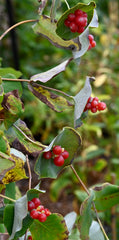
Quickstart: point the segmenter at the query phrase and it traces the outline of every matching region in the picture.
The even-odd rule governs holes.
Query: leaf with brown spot
[[[9,143],[6,137],[4,136],[2,131],[0,131],[0,151],[8,155],[10,155],[10,148]]]
[[[11,182],[15,182],[20,180],[24,178],[26,179],[27,178],[24,167],[24,161],[18,157],[14,156],[16,155],[11,154],[12,159],[15,161],[15,167],[9,171],[7,171],[7,172],[2,180],[3,183],[6,184],[10,183]]]
[[[13,167],[14,169],[15,163],[14,159],[10,156],[2,152],[0,152],[0,180],[2,180],[6,172],[12,169]]]
[[[8,92],[8,93],[4,95],[4,99],[3,100],[2,105],[4,109],[4,116],[5,118],[4,123],[7,129],[8,128],[14,123],[12,122],[14,122],[21,116],[24,110],[23,103],[22,103],[20,98],[19,97],[18,90],[13,90],[12,92]]]
[[[23,121],[19,119],[17,122],[15,122],[16,127],[13,126],[9,128],[7,132],[6,131],[6,136],[8,139],[10,143],[13,147],[26,154],[30,154],[35,157],[41,152],[42,152],[45,147],[43,144],[37,141],[35,141],[31,132]],[[18,126],[18,130],[17,128]]]
[[[39,99],[48,106],[52,109],[57,112],[61,112],[67,109],[71,109],[73,106],[73,104],[66,99],[66,97],[61,96],[57,95],[50,90],[45,87],[35,83],[32,83],[28,85],[30,91]],[[54,90],[55,92],[55,89]]]
[[[80,44],[78,40],[79,39],[68,40],[64,40],[56,34],[56,30],[57,26],[56,21],[52,22],[51,23],[51,18],[50,18],[47,16],[41,15],[38,22],[33,25],[33,29],[36,34],[40,34],[44,37],[48,39],[54,46],[65,49],[73,50],[78,51],[80,48]]]

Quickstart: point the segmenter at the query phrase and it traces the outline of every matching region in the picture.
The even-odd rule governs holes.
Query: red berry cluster
[[[71,32],[75,32],[82,33],[84,31],[87,24],[87,13],[82,11],[83,10],[77,9],[74,13],[70,13],[67,17],[64,22],[65,26],[69,27],[71,31]]]
[[[34,198],[30,201],[28,201],[28,211],[30,211],[30,214],[31,218],[39,220],[41,222],[45,222],[47,218],[51,213],[49,210],[49,209],[43,207],[45,206],[41,205],[41,202],[39,198]]]
[[[65,159],[66,159],[69,157],[69,153],[63,148],[60,147],[62,146],[57,145],[53,147],[52,151],[44,152],[43,155],[44,158],[47,159],[53,158],[54,164],[57,166],[62,166],[64,163]]]
[[[89,97],[89,98],[85,107],[84,111],[91,110],[92,113],[96,113],[97,111],[101,111],[106,109],[106,104],[103,102],[99,101],[98,97],[94,97],[93,99],[93,97]]]
[[[94,40],[94,36],[91,34],[89,34],[88,37],[89,41],[89,45],[88,50],[90,50],[90,49],[95,47],[96,46],[96,42]]]

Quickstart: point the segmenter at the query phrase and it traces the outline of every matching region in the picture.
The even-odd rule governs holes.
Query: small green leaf
[[[39,198],[39,194],[41,193],[45,193],[44,192],[43,190],[31,189],[27,191],[27,200],[30,201],[34,198]]]
[[[111,183],[105,183],[100,185],[99,185],[92,188],[92,189],[94,196],[94,202],[97,210],[101,211],[105,211],[105,210],[110,208],[119,203],[119,186],[110,184]]]
[[[7,138],[8,138],[10,143],[13,144],[14,148],[17,146],[17,150],[19,145],[19,151],[24,152],[22,153],[33,154],[31,155],[35,157],[41,152],[42,152],[45,147],[44,146],[44,145],[39,142],[34,140],[31,132],[23,121],[19,119],[17,122],[15,122],[16,127],[10,127],[6,133]]]
[[[66,99],[66,97],[60,96],[55,94],[50,90],[49,90],[44,86],[38,85],[40,84],[33,83],[32,84],[28,84],[30,85],[28,86],[30,91],[39,99],[44,103],[50,107],[52,109],[57,112],[62,112],[63,110],[70,109],[73,107],[73,104]],[[55,89],[54,90],[55,92]]]
[[[4,136],[2,131],[0,131],[0,151],[6,154],[10,155],[10,148],[9,143],[6,137]]]
[[[87,76],[86,81],[84,86],[78,94],[74,97],[73,98],[75,103],[74,118],[74,123],[75,127],[76,127],[80,126],[81,116],[82,115],[86,104],[88,99],[91,95],[92,90],[91,86],[90,82],[91,84],[91,81],[94,81],[94,78],[88,77]]]
[[[58,167],[53,163],[53,159],[48,159],[50,160],[44,159],[42,153],[36,162],[35,166],[35,170],[38,175],[40,175],[40,178],[48,177],[49,178],[56,178],[60,171],[65,167],[71,164],[72,162],[79,150],[81,145],[81,138],[79,134],[74,129],[69,127],[65,127],[62,131],[51,143],[49,147],[45,149],[45,151],[49,151],[52,147],[54,145],[59,145],[63,148],[67,150],[69,152],[69,156],[65,161],[64,165],[62,167]]]
[[[18,79],[22,74],[21,72],[16,70],[12,68],[8,68],[10,67],[6,68],[0,68],[0,76],[3,78],[11,78],[16,79],[16,78]],[[22,86],[20,82],[13,81],[15,82],[9,81],[4,81],[3,79],[2,85],[5,93],[12,91],[16,89],[18,89],[20,96],[22,93]]]
[[[16,187],[14,182],[8,184],[6,184],[5,195],[6,196],[12,199],[16,199]],[[8,199],[4,199],[4,203],[7,204],[9,204],[14,203]]]
[[[79,9],[87,13],[88,17],[88,21],[87,28],[90,23],[93,17],[94,9],[96,7],[95,2],[91,2],[88,4],[79,3],[73,7],[69,9],[63,14],[59,20],[58,19],[56,33],[62,38],[66,40],[72,39],[77,37],[80,34],[78,33],[72,33],[69,28],[65,26],[64,22],[67,17],[68,17],[69,13],[74,13],[75,11],[75,10]]]
[[[15,163],[13,159],[14,158],[12,158],[8,155],[1,152],[0,153],[0,173],[1,177],[0,175],[1,179],[3,178],[5,173],[11,169],[14,168]]]
[[[13,204],[9,204],[7,205],[6,206],[4,212],[4,223],[6,227],[9,234],[11,235],[12,231],[14,216],[14,205]]]
[[[57,214],[51,214],[47,219],[46,221],[42,223],[37,220],[34,220],[30,227],[30,231],[34,240],[52,240],[67,240],[68,238],[68,232],[64,219],[61,215]]]
[[[3,216],[5,208],[6,207],[1,207],[0,210],[0,223],[3,223]]]
[[[48,81],[53,78],[53,77],[57,75],[63,71],[65,71],[66,66],[69,64],[72,59],[73,58],[71,58],[67,60],[55,67],[50,69],[50,70],[47,71],[42,73],[37,74],[31,77],[30,80],[34,82],[39,81],[44,83]]]
[[[93,198],[94,197],[93,194],[86,199],[84,201],[81,206],[80,211],[79,224],[80,234],[81,240],[85,240],[89,239],[89,231],[92,221],[92,214],[91,210]]]
[[[5,118],[4,123],[6,128],[9,128],[13,123],[14,122],[21,116],[24,110],[23,104],[20,99],[18,94],[18,90],[13,90],[13,91],[8,93],[4,95],[4,99],[2,103],[2,105],[4,109],[4,114]]]
[[[76,226],[75,228],[73,228],[69,237],[68,240],[81,240],[79,230]]]
[[[49,17],[41,15],[38,22],[33,26],[33,29],[36,34],[40,34],[44,37],[48,39],[53,45],[60,48],[78,51],[80,49],[80,45],[78,41],[74,40],[68,40],[66,41],[64,40],[56,34],[56,26],[57,28],[56,22],[51,22],[51,19]]]

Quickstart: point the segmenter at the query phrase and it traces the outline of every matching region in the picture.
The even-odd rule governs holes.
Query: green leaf
[[[89,240],[105,240],[105,239],[101,230],[100,227],[99,223],[95,221],[92,221],[92,223],[90,227],[89,234]]]
[[[53,77],[57,75],[63,71],[65,71],[66,67],[70,62],[72,59],[72,58],[69,59],[63,62],[57,66],[53,68],[52,68],[49,70],[45,72],[34,75],[30,78],[30,80],[35,82],[38,81],[45,83],[46,82],[53,78]]]
[[[93,194],[86,199],[85,200],[82,204],[80,210],[79,224],[80,234],[81,240],[85,240],[89,239],[89,231],[92,221],[92,215],[91,210],[93,198]]]
[[[67,150],[69,152],[69,156],[68,159],[65,159],[65,162],[63,166],[62,167],[58,167],[53,163],[53,159],[52,159],[46,160],[48,159],[43,158],[43,155],[40,155],[40,156],[36,162],[35,167],[35,171],[39,176],[40,174],[40,178],[48,177],[49,178],[56,178],[60,171],[65,167],[71,164],[72,162],[79,150],[81,145],[81,138],[79,134],[74,129],[69,127],[65,127],[61,132],[51,143],[48,148],[45,149],[46,152],[50,150],[51,149],[53,145],[59,145],[63,148]]]
[[[73,98],[75,103],[74,118],[74,123],[75,127],[81,126],[80,125],[81,119],[81,115],[82,115],[86,104],[88,99],[91,95],[92,90],[91,86],[90,82],[91,84],[91,81],[94,81],[94,78],[88,77],[87,76],[86,81],[84,87],[82,88],[78,94],[74,97]]]
[[[78,228],[74,227],[76,228],[72,229],[71,233],[68,239],[69,240],[81,240],[80,235]]]
[[[5,207],[1,207],[0,210],[0,223],[3,223],[3,216]]]
[[[91,2],[88,4],[79,3],[73,7],[69,9],[63,14],[59,20],[58,19],[56,33],[62,38],[66,40],[72,39],[77,37],[80,34],[78,33],[72,33],[69,28],[65,26],[64,22],[67,18],[69,14],[70,13],[74,13],[75,11],[75,10],[79,9],[87,13],[88,17],[88,21],[87,28],[90,23],[93,17],[94,9],[96,7],[95,2]]]
[[[3,178],[5,173],[11,169],[14,168],[15,163],[13,159],[14,158],[10,158],[12,157],[8,155],[1,152],[0,153],[0,174],[1,180]]]
[[[34,198],[39,198],[39,194],[41,193],[45,193],[44,192],[43,190],[31,189],[27,191],[27,200],[30,201]]]
[[[5,118],[4,123],[6,128],[9,128],[13,123],[14,122],[21,116],[24,110],[23,105],[23,104],[20,99],[18,94],[18,90],[13,90],[13,91],[6,94],[5,93],[4,99],[2,103],[2,105],[4,109],[4,114]]]
[[[16,240],[20,237],[24,235],[30,226],[32,224],[33,220],[28,214],[23,220],[22,225],[22,227],[20,231],[16,232],[14,237],[13,240]]]
[[[0,151],[6,154],[10,155],[10,148],[9,143],[6,137],[4,136],[2,131],[0,131]]]
[[[60,48],[78,51],[80,48],[79,43],[76,39],[74,40],[68,40],[66,41],[64,40],[56,34],[56,26],[57,28],[56,22],[51,22],[51,19],[49,17],[41,15],[38,22],[34,25],[33,24],[33,29],[36,34],[40,34],[44,37],[48,39],[53,45]]]
[[[5,193],[5,197],[6,196],[12,199],[16,199],[16,192],[15,183],[13,182],[6,185]],[[4,199],[4,203],[7,204],[13,203],[13,202],[7,199]]]
[[[24,161],[18,157],[12,154],[11,155],[11,156],[15,163],[15,167],[12,169],[6,172],[5,176],[3,177],[2,182],[5,184],[7,184],[11,182],[15,182],[20,180],[23,179],[27,179],[28,177],[26,175],[24,167]]]
[[[92,188],[92,189],[94,196],[94,202],[97,210],[101,211],[105,211],[105,210],[110,208],[119,203],[119,186],[110,184],[111,183],[105,183],[100,185],[99,185]]]
[[[2,108],[1,104],[3,100],[4,94],[4,90],[1,82],[0,85],[0,110]]]
[[[17,150],[19,145],[19,151],[24,152],[22,153],[33,154],[31,155],[35,157],[41,152],[42,152],[45,147],[39,142],[34,140],[31,132],[23,121],[19,119],[15,124],[16,127],[10,127],[6,133],[7,138],[8,138],[10,143],[13,144],[13,145],[15,149],[17,145]]]
[[[17,200],[16,201],[14,207],[14,220],[13,225],[12,232],[9,239],[10,240],[14,239],[15,234],[22,229],[22,224],[23,220],[27,215],[28,212],[27,207],[27,197],[25,194],[24,196]]]
[[[52,109],[57,112],[61,112],[67,109],[71,109],[73,106],[74,105],[65,98],[67,97],[63,97],[55,94],[50,90],[47,89],[47,87],[39,85],[40,84],[33,83],[28,85],[30,91],[39,99],[48,106]],[[55,92],[55,89],[54,90]]]
[[[47,219],[46,221],[42,223],[35,219],[30,227],[30,231],[34,240],[52,240],[64,240],[68,239],[68,233],[66,225],[64,219],[61,215],[57,214],[51,214]]]
[[[14,216],[14,205],[13,204],[9,204],[7,205],[6,206],[4,212],[4,223],[6,227],[9,234],[11,235],[12,231]]]
[[[22,93],[22,86],[20,82],[13,81],[15,82],[9,81],[4,81],[3,79],[2,85],[5,93],[12,91],[16,89],[18,89],[20,96]],[[16,79],[14,78],[19,78],[22,74],[21,72],[9,67],[7,68],[0,68],[0,76],[3,78],[11,78]]]

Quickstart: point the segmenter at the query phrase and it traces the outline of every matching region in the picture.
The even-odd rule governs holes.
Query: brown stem
[[[25,23],[33,22],[37,22],[37,20],[33,19],[29,20],[26,20],[19,22],[15,24],[9,28],[0,36],[0,40],[2,40],[4,36],[14,28]]]
[[[31,178],[32,180],[31,170],[29,162],[28,155],[26,155],[26,160],[28,169],[29,177],[29,191],[31,188]]]
[[[16,202],[16,200],[10,198],[1,194],[0,193],[0,197],[4,198],[13,202]]]
[[[30,80],[26,79],[18,79],[6,78],[1,78],[2,80],[7,81],[13,81],[26,82],[30,82]]]
[[[40,86],[49,90],[50,90],[61,93],[62,94],[68,97],[72,97],[71,96],[60,90],[49,87],[39,84],[39,86]]]

